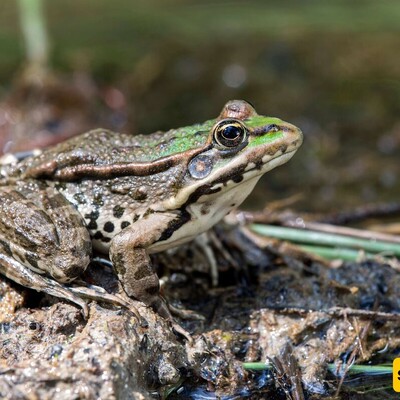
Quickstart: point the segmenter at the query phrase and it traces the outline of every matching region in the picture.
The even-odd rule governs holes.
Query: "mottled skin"
[[[276,118],[259,116],[249,104],[243,101],[236,100],[227,103],[218,118],[184,128],[142,136],[133,136],[102,130],[91,131],[48,149],[37,155],[3,166],[0,179],[0,272],[22,285],[74,301],[82,306],[83,302],[65,283],[71,282],[84,271],[91,259],[92,248],[109,255],[119,279],[127,295],[142,301],[153,308],[166,318],[171,319],[169,310],[159,295],[159,281],[151,266],[149,254],[178,245],[191,239],[208,229],[245,199],[263,173],[289,160],[301,144],[302,135],[299,129]]]

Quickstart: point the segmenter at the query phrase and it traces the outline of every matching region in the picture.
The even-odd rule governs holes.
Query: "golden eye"
[[[243,124],[239,120],[231,119],[224,119],[226,120],[219,121],[214,128],[214,140],[220,145],[224,147],[234,147],[242,143],[246,138],[247,134],[247,130]]]

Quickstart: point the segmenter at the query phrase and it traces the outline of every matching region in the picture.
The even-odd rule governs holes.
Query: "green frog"
[[[199,124],[148,135],[127,135],[100,129],[94,130],[22,159],[11,159],[0,168],[0,273],[26,287],[72,301],[85,309],[86,305],[81,293],[75,290],[72,282],[84,272],[91,260],[93,250],[109,255],[111,262],[126,295],[143,302],[168,320],[172,320],[170,310],[159,294],[159,279],[152,267],[149,254],[172,248],[193,239],[213,226],[247,197],[263,174],[289,160],[302,144],[302,133],[298,128],[277,118],[258,115],[253,107],[245,101],[234,100],[227,103],[218,117]],[[107,299],[107,293],[98,292],[94,297]]]

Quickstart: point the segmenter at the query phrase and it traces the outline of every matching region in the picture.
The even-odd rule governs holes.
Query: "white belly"
[[[256,176],[240,185],[234,184],[230,190],[223,189],[223,193],[218,192],[214,194],[200,197],[197,202],[187,207],[187,211],[191,214],[191,220],[174,232],[170,238],[164,241],[156,243],[149,248],[151,254],[168,249],[182,244],[194,239],[197,236],[211,228],[233,209],[240,205],[246,199],[253,189],[260,177]]]

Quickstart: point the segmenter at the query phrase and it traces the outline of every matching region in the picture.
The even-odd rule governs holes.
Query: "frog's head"
[[[228,101],[217,119],[212,121],[213,125],[207,136],[208,147],[191,159],[188,165],[187,175],[192,179],[192,188],[198,186],[197,197],[207,188],[211,192],[216,190],[224,192],[242,184],[251,190],[261,175],[270,170],[286,162],[291,158],[302,143],[302,131],[293,125],[276,118],[258,115],[253,107],[248,103],[241,100]]]
[[[302,132],[295,126],[277,118],[258,115],[254,108],[247,102],[240,100],[232,100],[225,105],[218,118],[192,127],[189,135],[199,141],[196,146],[192,146],[192,150],[184,152],[187,157],[184,177],[180,184],[179,193],[175,193],[164,205],[168,208],[176,207],[176,204],[203,203],[218,204],[219,208],[227,210],[240,204],[250,193],[260,177],[268,171],[288,161],[302,144]],[[183,132],[188,133],[187,128],[183,128]]]

